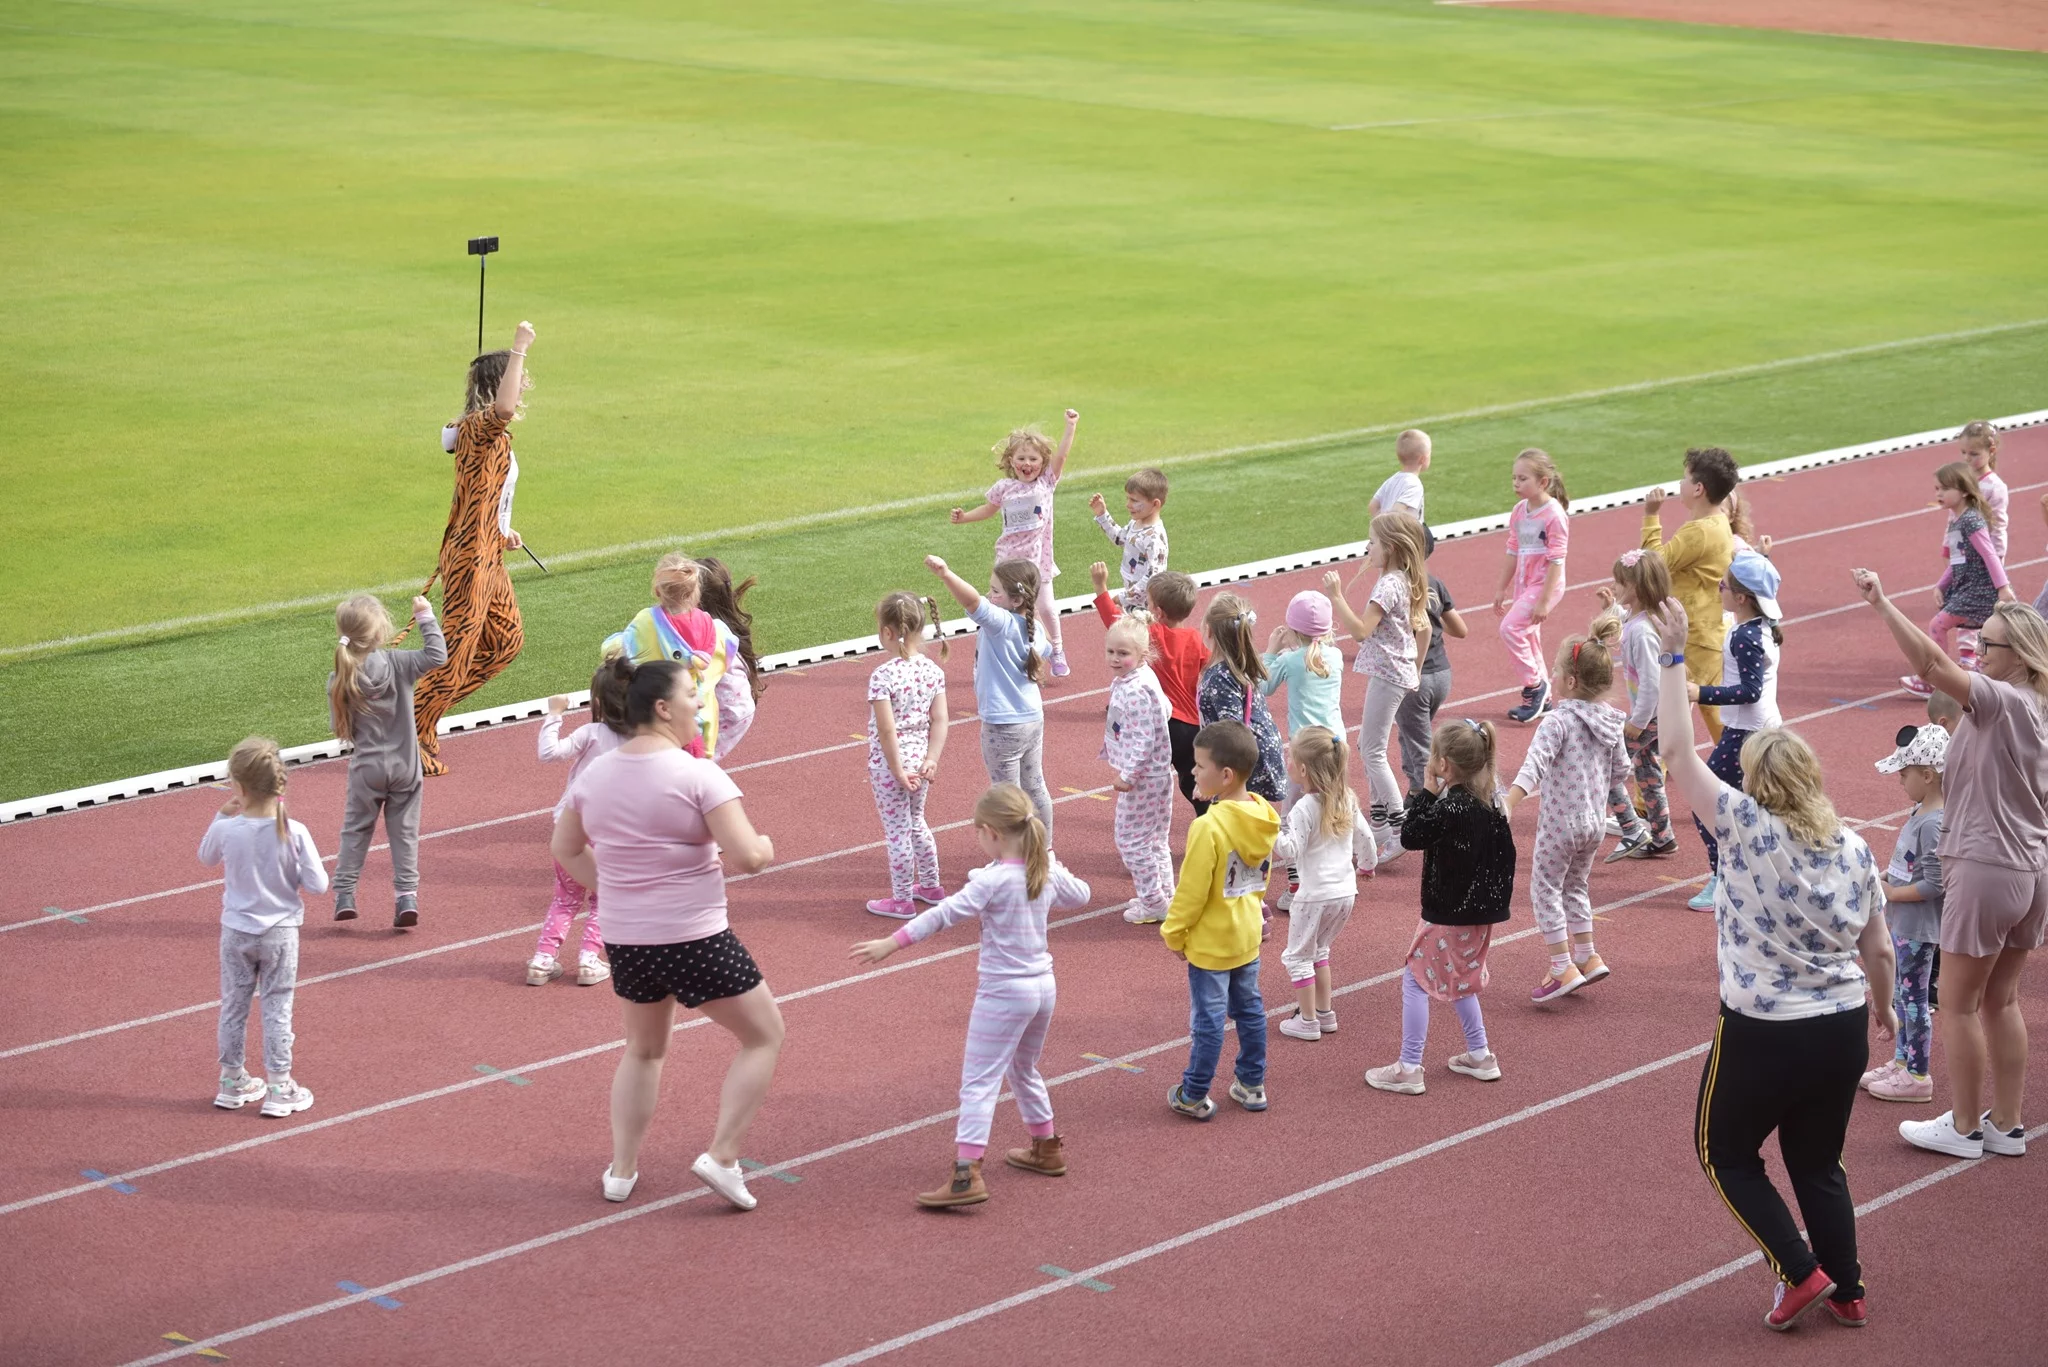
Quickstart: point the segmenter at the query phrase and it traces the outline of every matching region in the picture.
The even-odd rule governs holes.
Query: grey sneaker
[[[357,919],[357,913],[354,890],[338,891],[335,895],[333,919],[337,921],[343,921]]]
[[[1647,827],[1643,827],[1633,839],[1625,837],[1605,856],[1603,863],[1610,864],[1627,859],[1645,858],[1652,844],[1651,836]]]
[[[238,1078],[222,1073],[213,1105],[222,1109],[240,1109],[248,1103],[263,1100],[268,1092],[266,1082],[245,1074]]]
[[[1262,1112],[1268,1109],[1266,1090],[1263,1085],[1250,1086],[1234,1080],[1229,1090],[1229,1094],[1243,1109],[1253,1112]]]
[[[309,1108],[315,1102],[314,1094],[291,1079],[283,1083],[270,1083],[267,1087],[267,1095],[261,1108],[260,1115],[274,1118],[287,1116]]]
[[[1185,1097],[1181,1085],[1176,1083],[1170,1091],[1168,1099],[1169,1106],[1178,1113],[1200,1121],[1208,1121],[1216,1111],[1216,1104],[1212,1096],[1205,1096],[1195,1101],[1190,1101]]]
[[[395,928],[410,928],[417,925],[419,918],[417,893],[400,893],[396,898],[393,924]]]

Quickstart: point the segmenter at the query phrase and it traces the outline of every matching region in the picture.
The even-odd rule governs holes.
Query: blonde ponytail
[[[336,609],[337,641],[334,662],[334,677],[330,690],[330,709],[334,732],[342,740],[352,742],[355,715],[365,707],[358,673],[368,656],[394,641],[392,622],[382,602],[372,594],[357,594],[343,601]]]
[[[1027,894],[1033,901],[1042,894],[1049,880],[1051,856],[1046,830],[1029,799],[1018,785],[1004,783],[990,786],[976,803],[973,820],[976,825],[987,827],[1000,835],[1021,841],[1024,852]]]

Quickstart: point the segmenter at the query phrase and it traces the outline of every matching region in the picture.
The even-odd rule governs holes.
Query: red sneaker
[[[1771,1330],[1782,1332],[1793,1328],[1798,1320],[1836,1289],[1836,1285],[1821,1268],[1817,1268],[1795,1287],[1780,1281],[1777,1288],[1773,1306],[1763,1319]]]
[[[1830,1299],[1826,1303],[1827,1310],[1836,1322],[1847,1327],[1862,1328],[1868,1324],[1868,1312],[1865,1298],[1859,1297],[1851,1301],[1843,1302]]]

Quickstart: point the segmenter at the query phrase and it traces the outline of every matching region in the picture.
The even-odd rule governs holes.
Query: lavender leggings
[[[1420,1068],[1428,1032],[1431,997],[1416,979],[1412,971],[1403,971],[1402,1023],[1403,1035],[1399,1062],[1405,1068]],[[1465,1035],[1467,1050],[1474,1055],[1485,1055],[1489,1050],[1479,1000],[1475,995],[1456,999],[1453,1005]]]

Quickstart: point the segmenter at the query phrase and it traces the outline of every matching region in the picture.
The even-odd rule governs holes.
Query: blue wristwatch
[[[1669,667],[1684,663],[1686,656],[1682,653],[1676,653],[1662,652],[1657,657],[1660,667]]]

